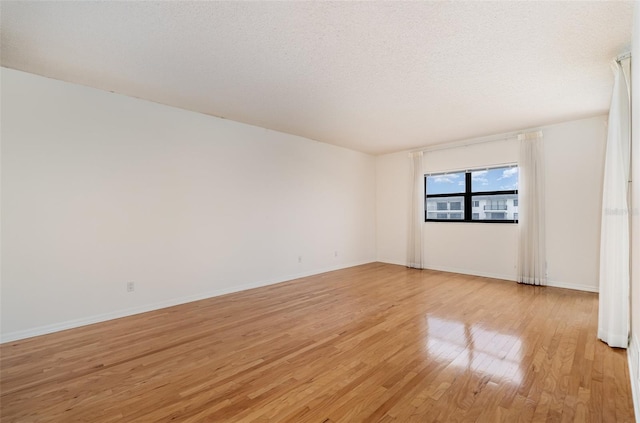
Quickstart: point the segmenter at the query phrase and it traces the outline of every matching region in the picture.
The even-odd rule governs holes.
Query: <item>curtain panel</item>
[[[410,166],[410,186],[408,227],[407,266],[411,268],[423,269],[423,234],[424,212],[424,204],[425,200],[424,189],[423,152],[414,152],[409,154]]]
[[[545,173],[543,135],[541,131],[519,135],[520,148],[519,167],[520,174],[519,179],[519,244],[518,267],[518,282],[533,285],[546,285],[545,192]]]
[[[613,347],[627,348],[630,325],[629,294],[630,286],[630,222],[629,203],[630,139],[630,104],[629,85],[622,65],[616,61],[613,65],[614,75],[614,87],[609,116],[603,188],[600,257],[598,338]],[[630,59],[627,59],[625,65],[628,69]]]

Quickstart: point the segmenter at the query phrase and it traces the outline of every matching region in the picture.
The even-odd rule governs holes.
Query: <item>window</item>
[[[425,221],[452,221],[516,223],[518,219],[518,184],[519,178],[518,167],[514,165],[505,167],[470,170],[443,174],[425,175]]]

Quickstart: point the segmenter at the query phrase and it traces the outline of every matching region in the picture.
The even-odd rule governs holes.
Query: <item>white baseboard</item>
[[[427,265],[423,269],[470,275],[511,281],[515,281],[518,279],[513,275],[508,275],[457,268],[444,266],[438,266]],[[598,288],[590,286],[577,284],[565,283],[560,281],[548,280],[546,285],[548,286],[582,291],[598,293]],[[379,262],[406,266],[406,263],[395,260],[378,259]]]
[[[515,279],[511,276],[502,275],[491,273],[481,272],[464,269],[448,267],[438,266],[432,266],[428,265],[422,269],[428,270],[441,271],[445,272],[463,274],[467,275],[484,277],[498,279],[509,280],[514,281]],[[376,261],[384,263],[397,265],[406,266],[406,262],[402,262],[395,260],[379,259]]]
[[[445,266],[435,266],[429,265],[424,267],[425,269],[439,271],[454,273],[483,277],[497,279],[512,281],[515,281],[514,276],[494,273],[471,270],[458,268],[454,268]]]
[[[629,348],[627,349],[628,364],[634,408],[635,415],[637,420],[640,415],[640,367],[640,345],[636,336],[632,336]]]
[[[404,261],[399,261],[391,259],[377,259],[377,262],[389,264],[404,266],[406,267],[407,263]]]
[[[515,281],[513,276],[497,274],[493,273],[481,272],[465,269],[455,268],[443,266],[433,266],[429,265],[424,267],[425,270],[443,271],[444,272],[463,274],[467,275],[485,277],[489,278],[506,280]],[[406,262],[401,262],[394,260],[379,259],[376,261],[384,263],[406,266]]]
[[[430,270],[461,274],[491,278],[495,279],[512,280],[510,281],[516,280],[512,276],[508,276],[491,273],[481,272],[464,269],[448,267],[438,266],[431,266],[429,265],[422,268],[425,270]],[[396,260],[378,259],[378,262],[403,266],[407,266],[405,262],[398,261]]]
[[[370,263],[374,262],[374,260],[337,265],[289,275],[283,277],[264,280],[206,292],[188,296],[181,297],[146,305],[100,314],[53,324],[40,326],[23,330],[6,333],[1,335],[0,339],[0,343],[6,343],[83,326],[138,314],[173,306],[232,293],[279,283],[294,280],[300,278]]]
[[[597,287],[595,287],[584,285],[574,284],[551,280],[547,279],[547,286],[576,290],[590,292],[598,293],[599,291]]]

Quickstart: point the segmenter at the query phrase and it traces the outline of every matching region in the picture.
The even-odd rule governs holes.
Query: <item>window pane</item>
[[[449,197],[427,198],[426,205],[427,215],[427,219],[450,220],[459,220],[464,219],[463,205],[464,203],[464,197],[460,196],[453,196]]]
[[[426,176],[426,187],[428,195],[436,194],[463,193],[465,192],[465,172],[458,172],[460,173],[455,173],[440,175]]]
[[[472,201],[477,201],[479,205],[478,209],[474,207],[474,212],[472,216],[472,220],[517,220],[518,217],[517,194],[498,194],[494,195],[475,195],[472,197]]]
[[[519,176],[517,167],[508,167],[506,168],[499,168],[486,170],[472,171],[472,192],[498,191],[503,190],[518,190],[518,184]]]

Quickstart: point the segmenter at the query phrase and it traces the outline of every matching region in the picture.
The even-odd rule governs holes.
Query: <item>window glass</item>
[[[471,192],[488,192],[493,191],[516,190],[518,189],[519,174],[517,167],[506,167],[493,169],[472,171],[472,183]]]
[[[436,194],[442,194],[465,193],[465,172],[459,172],[457,173],[453,173],[429,176],[426,179],[427,195]]]
[[[517,194],[490,194],[485,195],[474,195],[472,201],[477,201],[480,206],[476,217],[474,216],[473,220],[506,220],[510,221],[517,220],[518,207],[513,205],[513,199],[517,199]]]
[[[426,205],[426,211],[427,219],[450,220],[458,220],[463,219],[464,213],[464,196],[455,195],[457,196],[452,196],[431,198],[427,198]]]

